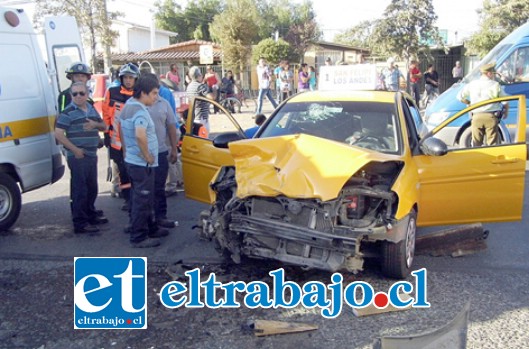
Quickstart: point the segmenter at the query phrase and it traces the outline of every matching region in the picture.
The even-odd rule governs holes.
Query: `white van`
[[[0,230],[8,229],[17,221],[21,207],[21,194],[55,182],[61,178],[65,170],[60,151],[53,134],[56,115],[56,103],[59,88],[65,88],[58,77],[64,78],[65,67],[75,61],[83,61],[82,50],[77,25],[73,29],[77,35],[71,35],[72,28],[65,29],[62,25],[63,18],[48,18],[45,22],[49,62],[47,66],[38,44],[37,37],[27,16],[24,11],[0,6],[0,194]],[[65,21],[71,26],[72,17]]]

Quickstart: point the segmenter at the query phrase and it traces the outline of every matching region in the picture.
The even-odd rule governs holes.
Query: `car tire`
[[[472,147],[472,131],[470,126],[464,130],[459,139],[458,146],[459,144],[459,148],[468,148]]]
[[[0,232],[8,229],[17,221],[21,208],[21,195],[19,186],[12,177],[4,173],[0,173]]]
[[[413,262],[415,250],[416,230],[416,213],[413,209],[409,214],[407,219],[406,226],[405,238],[401,241],[397,243],[386,241],[383,243],[382,256],[382,271],[384,275],[393,278],[404,279],[409,275]]]

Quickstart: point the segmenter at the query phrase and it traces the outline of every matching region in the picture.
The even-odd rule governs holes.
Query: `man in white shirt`
[[[257,71],[259,86],[259,92],[257,104],[257,109],[256,114],[260,114],[262,111],[262,107],[264,96],[266,96],[272,104],[274,109],[278,106],[272,95],[270,89],[271,73],[268,66],[267,66],[264,58],[260,58],[259,63],[257,67]]]
[[[453,78],[459,80],[457,79],[461,79],[463,76],[463,70],[460,61],[456,61],[452,71]]]
[[[508,104],[506,105],[502,115],[500,115],[503,108],[500,103],[491,103],[473,110],[471,118],[472,140],[472,146],[483,146],[485,135],[487,145],[498,145],[500,140],[498,130],[498,126],[501,116],[506,117]],[[469,83],[459,92],[458,99],[462,102],[469,105],[500,97],[505,95],[501,89],[500,84],[494,80],[495,70],[495,63],[483,65],[480,70],[482,74],[480,78]]]

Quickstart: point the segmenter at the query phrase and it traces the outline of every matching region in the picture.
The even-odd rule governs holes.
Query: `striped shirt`
[[[87,118],[97,122],[102,122],[102,119],[93,106],[87,103],[87,111],[85,112],[72,102],[60,115],[57,121],[56,127],[64,130],[66,136],[75,146],[84,150],[85,156],[96,157],[97,153],[97,148],[100,141],[98,129],[84,130],[84,126]],[[69,150],[65,148],[68,158],[75,155]]]
[[[188,86],[186,91],[189,97],[193,97],[197,96],[206,97],[209,92],[209,88],[208,88],[207,84],[203,83],[193,80]],[[209,103],[200,101],[196,104],[195,108],[198,112],[197,119],[208,120],[209,116]]]

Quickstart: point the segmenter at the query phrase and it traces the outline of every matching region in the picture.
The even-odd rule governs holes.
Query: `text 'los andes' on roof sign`
[[[377,77],[376,66],[371,64],[358,64],[354,65],[328,66],[321,66],[319,74],[319,90],[375,90],[377,85]]]

